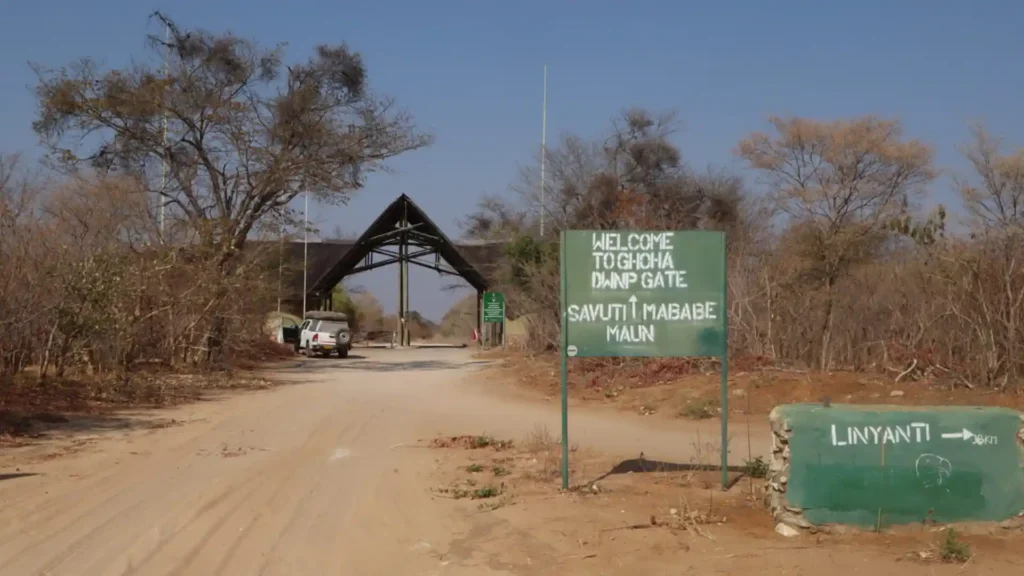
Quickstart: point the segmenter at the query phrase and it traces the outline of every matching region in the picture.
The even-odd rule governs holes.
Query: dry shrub
[[[264,315],[273,305],[275,283],[268,276],[276,272],[269,254],[248,254],[225,273],[215,255],[201,246],[185,242],[167,246],[158,243],[143,188],[129,178],[78,177],[45,188],[25,182],[12,192],[10,178],[0,200],[0,304],[0,385],[10,386],[16,376],[29,375],[45,380],[92,382],[97,394],[149,400],[161,390],[134,376],[142,372],[194,370],[228,365],[239,352],[252,359],[255,346],[262,344]]]
[[[547,427],[538,424],[522,442],[520,447],[531,459],[531,465],[526,475],[536,480],[547,481],[560,477],[561,473],[561,441],[553,436]]]
[[[999,141],[979,129],[966,152],[974,173],[956,185],[967,213],[957,233],[949,232],[943,207],[926,214],[918,206],[927,199],[926,186],[937,173],[929,146],[904,136],[898,121],[869,117],[828,123],[796,118],[773,118],[772,133],[751,135],[736,150],[769,186],[765,195],[746,194],[738,179],[727,174],[694,175],[682,162],[663,117],[632,111],[616,124],[610,138],[589,142],[571,135],[548,151],[549,191],[542,206],[536,172],[527,169],[518,190],[522,202],[489,197],[467,221],[467,236],[505,243],[505,258],[496,271],[511,317],[527,316],[531,337],[524,343],[531,351],[556,351],[560,343],[558,231],[569,229],[725,229],[727,238],[730,356],[738,370],[754,370],[774,365],[881,372],[896,381],[921,380],[971,388],[1020,389],[1024,372],[1024,208],[1024,150],[1002,153]],[[716,366],[708,361],[694,365],[651,359],[622,359],[574,364],[597,387],[606,374],[653,383]],[[543,238],[538,233],[538,205],[545,213],[547,225]]]

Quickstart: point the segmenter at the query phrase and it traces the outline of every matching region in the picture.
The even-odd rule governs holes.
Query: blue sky
[[[542,65],[549,65],[548,141],[565,131],[598,136],[617,112],[630,105],[677,110],[683,126],[678,142],[691,165],[742,168],[731,153],[736,142],[751,131],[765,128],[769,114],[833,118],[871,113],[902,119],[908,134],[934,144],[940,165],[952,171],[966,168],[956,149],[967,140],[969,122],[982,121],[1013,145],[1019,144],[1024,122],[1021,110],[1024,3],[1005,0],[970,2],[907,0],[840,2],[783,0],[702,2],[668,1],[485,1],[293,0],[286,2],[187,0],[149,4],[144,1],[7,0],[0,10],[0,151],[39,151],[30,124],[35,112],[28,60],[55,66],[88,54],[116,67],[144,55],[144,34],[158,30],[146,17],[154,9],[164,10],[185,26],[231,31],[269,45],[286,41],[291,58],[305,58],[315,44],[345,42],[364,55],[374,89],[395,96],[437,140],[435,145],[395,161],[396,174],[374,176],[348,207],[311,209],[324,232],[337,226],[356,234],[397,194],[408,193],[452,236],[459,234],[458,222],[484,193],[503,193],[539,147]],[[440,289],[448,282],[417,268],[412,275],[412,308],[437,319],[458,296]],[[378,295],[387,311],[395,309],[397,270],[382,269],[352,279]],[[951,202],[948,180],[935,185],[934,200]]]

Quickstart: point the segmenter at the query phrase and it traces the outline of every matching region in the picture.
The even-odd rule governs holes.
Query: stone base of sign
[[[1024,462],[1024,412],[1020,416],[1020,430],[1017,435],[1019,448],[1021,453],[1021,459],[1023,464]],[[1019,528],[1024,528],[1024,510],[1022,510],[1020,514],[1014,520],[1018,523],[1015,525]],[[1021,467],[1024,468],[1024,463]]]
[[[791,538],[803,531],[814,533],[820,532],[841,533],[858,530],[852,526],[830,525],[819,525],[808,520],[800,507],[792,505],[787,498],[787,490],[791,474],[791,451],[790,442],[793,432],[792,424],[785,417],[782,410],[777,407],[771,411],[769,417],[772,434],[771,460],[769,466],[768,480],[764,489],[765,504],[770,511],[776,524],[776,531]],[[1019,515],[998,523],[998,527],[1007,530],[1024,530],[1024,509]],[[1021,455],[1022,468],[1024,468],[1024,414],[1021,413],[1019,430],[1015,439]],[[972,527],[981,533],[992,533],[992,529],[996,524],[965,523],[964,528]]]
[[[789,442],[792,428],[778,409],[773,409],[769,416],[772,433],[772,453],[767,483],[765,488],[766,503],[772,514],[780,534],[784,531],[790,536],[793,532],[777,526],[781,525],[792,529],[816,531],[820,528],[805,519],[801,508],[790,506],[786,498],[786,493],[790,470],[790,449]]]
[[[1018,434],[1018,442],[1023,453],[1024,451],[1024,414],[1022,414],[1020,418],[1021,420],[1021,428]]]

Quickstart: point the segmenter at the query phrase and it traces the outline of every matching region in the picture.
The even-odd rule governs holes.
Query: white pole
[[[160,192],[158,198],[160,203],[159,210],[159,226],[160,241],[164,242],[166,202],[164,195],[166,192],[168,166],[166,160],[167,121],[166,104],[162,109],[161,129],[162,137],[161,174],[161,179]],[[165,24],[165,39],[163,68],[165,79],[169,72],[167,57],[167,53],[169,41],[169,26]]]
[[[277,309],[278,323],[277,338],[278,342],[282,344],[284,343],[283,334],[283,317],[281,305],[282,303],[281,296],[283,276],[283,238],[284,240],[283,229],[279,233],[279,268],[277,292]]]
[[[281,296],[283,277],[283,259],[284,245],[283,243],[284,239],[283,228],[279,233],[279,274],[277,292],[277,311],[279,319],[283,319],[281,312]]]
[[[307,303],[307,280],[308,274],[307,270],[308,254],[308,219],[309,197],[309,192],[307,191],[304,196],[305,207],[304,214],[304,251],[303,276],[302,317],[305,319]]]
[[[544,237],[545,210],[545,180],[546,158],[546,119],[547,97],[547,67],[545,64],[543,76],[543,93],[542,116],[542,137],[541,160],[540,193],[540,236]]]

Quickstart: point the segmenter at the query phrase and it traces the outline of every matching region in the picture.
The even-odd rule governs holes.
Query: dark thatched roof
[[[477,290],[486,290],[493,282],[496,266],[503,257],[503,245],[498,243],[452,243],[428,216],[404,194],[386,208],[358,239],[311,241],[305,246],[308,251],[306,285],[309,298],[327,293],[364,260],[373,247],[372,238],[393,230],[403,215],[409,224],[416,226],[417,231],[425,232],[437,239],[431,244],[452,269]],[[282,260],[284,272],[282,298],[286,300],[302,300],[304,243],[298,242],[283,242]],[[247,243],[250,250],[268,249],[276,251],[275,241]]]
[[[479,291],[487,289],[488,281],[483,272],[477,269],[427,214],[406,195],[403,194],[381,212],[340,259],[322,275],[318,277],[311,291],[320,294],[327,292],[361,264],[372,251],[383,246],[385,242],[395,239],[400,233],[437,252],[455,273]]]

